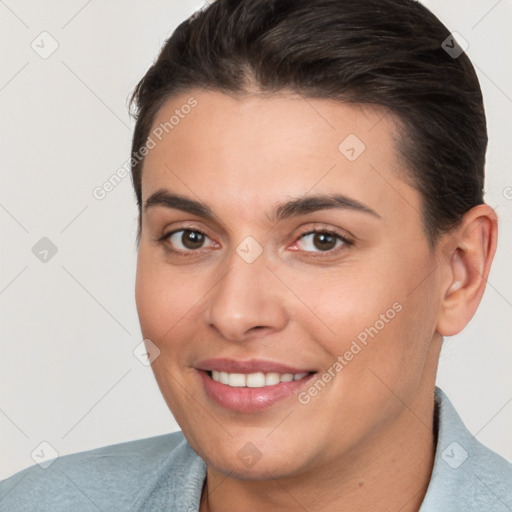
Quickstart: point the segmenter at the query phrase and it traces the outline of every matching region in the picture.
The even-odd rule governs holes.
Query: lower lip
[[[232,387],[213,380],[206,371],[199,371],[207,395],[218,404],[227,409],[235,411],[248,413],[261,411],[270,407],[279,401],[297,393],[314,374],[307,375],[302,379],[296,381],[284,382],[275,385],[258,388],[242,387]]]

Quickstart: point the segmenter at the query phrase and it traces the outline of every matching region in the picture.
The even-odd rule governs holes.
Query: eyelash
[[[319,258],[331,256],[350,246],[354,245],[354,242],[345,235],[333,230],[324,228],[313,228],[299,235],[296,241],[298,241],[309,235],[320,234],[324,234],[335,237],[343,243],[339,246],[325,251],[300,251],[310,255],[308,256],[314,258]]]
[[[294,244],[298,241],[309,235],[319,233],[334,236],[342,241],[342,245],[336,248],[325,251],[300,251],[311,255],[308,257],[318,258],[327,257],[337,253],[347,247],[354,245],[354,241],[348,238],[348,237],[330,229],[314,228],[303,233],[298,236]],[[200,230],[187,227],[182,227],[181,229],[177,229],[165,234],[155,240],[159,243],[165,244],[167,250],[174,254],[185,257],[196,256],[201,249],[182,251],[171,248],[167,242],[171,236],[177,233],[187,231],[200,234],[207,238],[209,238],[207,234]]]

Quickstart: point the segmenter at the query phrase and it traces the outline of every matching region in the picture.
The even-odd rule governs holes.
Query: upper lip
[[[229,373],[236,373],[247,374],[260,372],[264,373],[268,373],[272,372],[284,374],[289,373],[295,374],[302,373],[308,373],[312,371],[311,369],[299,368],[293,367],[288,365],[266,360],[253,359],[249,360],[238,360],[226,358],[213,358],[204,360],[196,364],[196,369],[206,371],[221,371]]]

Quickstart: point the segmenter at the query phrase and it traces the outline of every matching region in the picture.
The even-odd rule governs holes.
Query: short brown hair
[[[464,51],[459,55],[446,51],[443,42],[458,48],[448,29],[425,7],[413,0],[218,0],[180,24],[164,45],[157,59],[136,87],[129,105],[136,104],[132,157],[146,142],[157,112],[170,97],[197,88],[208,88],[231,94],[248,94],[256,85],[261,92],[293,91],[311,98],[327,98],[351,103],[383,106],[394,114],[401,126],[399,150],[406,163],[412,182],[423,198],[423,216],[426,232],[432,244],[443,233],[457,226],[465,212],[483,201],[484,172],[487,132],[481,91],[474,68]],[[143,162],[132,159],[132,177],[140,215],[141,211],[141,179]]]

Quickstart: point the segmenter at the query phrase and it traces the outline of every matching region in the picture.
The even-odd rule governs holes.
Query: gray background
[[[141,341],[134,299],[136,209],[129,176],[101,201],[92,196],[94,188],[100,186],[128,160],[133,123],[127,115],[127,98],[175,26],[203,4],[197,1],[48,1],[0,0],[2,63],[0,71],[1,149],[0,223],[2,228],[0,281],[1,335],[0,372],[0,479],[35,462],[31,454],[64,454],[168,432],[178,428],[164,402],[150,371],[132,353]],[[510,65],[512,6],[511,0],[431,0],[426,3],[452,31],[458,32],[469,44],[467,51],[475,64],[484,92],[490,136],[487,171],[486,201],[496,209],[501,222],[499,249],[480,310],[462,334],[446,340],[441,359],[438,383],[448,394],[471,431],[483,442],[512,461],[512,346],[510,338],[512,303],[510,262],[512,234],[512,179],[509,166],[512,159],[512,69]],[[50,50],[54,40],[59,46],[47,59],[39,55]],[[46,236],[58,250],[52,257],[52,247],[42,238]],[[52,36],[39,36],[45,30]]]

